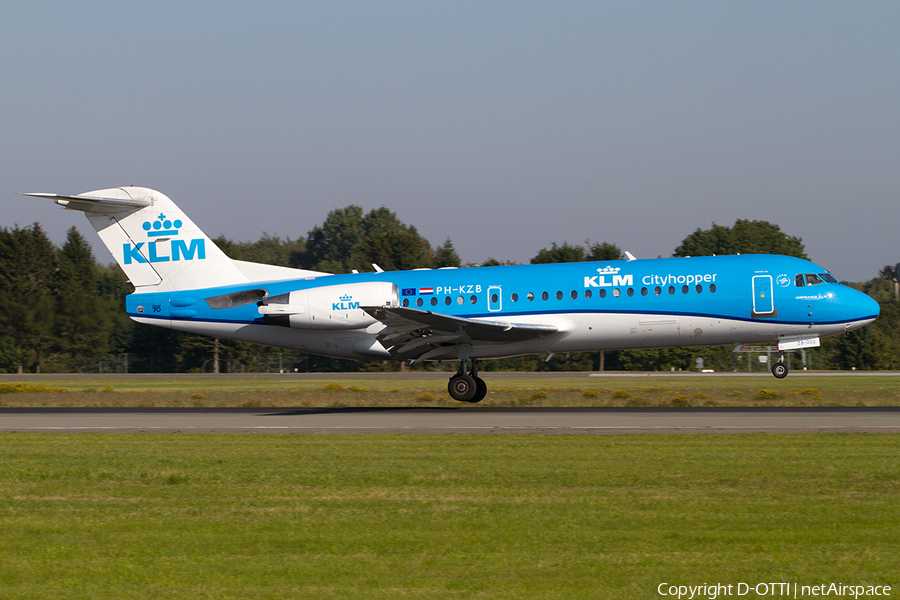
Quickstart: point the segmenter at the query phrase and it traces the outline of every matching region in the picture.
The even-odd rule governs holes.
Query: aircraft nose
[[[879,316],[880,312],[880,306],[873,298],[862,292],[857,292],[857,298],[855,303],[857,308],[857,318],[867,320],[870,322]]]

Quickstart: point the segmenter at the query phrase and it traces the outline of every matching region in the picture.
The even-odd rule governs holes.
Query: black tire
[[[448,387],[448,391],[451,397],[457,401],[470,402],[476,396],[478,389],[475,379],[468,375],[456,375],[449,380]]]
[[[783,361],[778,361],[773,365],[772,369],[772,373],[775,377],[780,379],[786,377],[789,371],[787,366]]]
[[[481,378],[476,376],[474,378],[476,386],[476,392],[474,396],[467,402],[474,403],[479,402],[484,399],[487,393],[487,385]]]

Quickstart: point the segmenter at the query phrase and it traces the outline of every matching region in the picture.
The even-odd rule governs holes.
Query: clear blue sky
[[[552,243],[612,242],[640,257],[668,256],[687,234],[715,223],[731,226],[737,218],[767,220],[804,241],[809,256],[845,280],[866,281],[900,257],[900,2],[889,2],[277,2],[32,2],[14,1],[0,11],[0,227],[41,222],[58,243],[73,223],[92,241],[98,240],[84,217],[15,192],[75,193],[130,184],[156,188],[174,199],[207,233],[250,242],[267,233],[296,239],[323,222],[329,210],[357,203],[367,210],[385,205],[437,246],[450,237],[464,262],[481,262],[489,257],[524,262]]]

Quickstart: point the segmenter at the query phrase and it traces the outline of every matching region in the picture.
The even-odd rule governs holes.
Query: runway
[[[900,433],[900,407],[780,408],[500,408],[457,407],[447,408],[0,408],[0,432],[111,433],[354,434],[719,434],[742,433]]]

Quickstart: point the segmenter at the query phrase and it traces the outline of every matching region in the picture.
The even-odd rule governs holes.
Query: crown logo
[[[351,300],[352,298],[352,296],[347,294],[343,295],[338,299],[342,302],[346,302]]]
[[[163,236],[178,235],[179,231],[183,224],[180,219],[168,220],[164,214],[160,214],[156,220],[152,222],[148,221],[143,222],[142,227],[148,233],[148,237],[156,237]]]
[[[607,274],[616,274],[621,270],[619,269],[621,268],[608,266],[600,269],[597,269],[597,272],[602,275]]]

